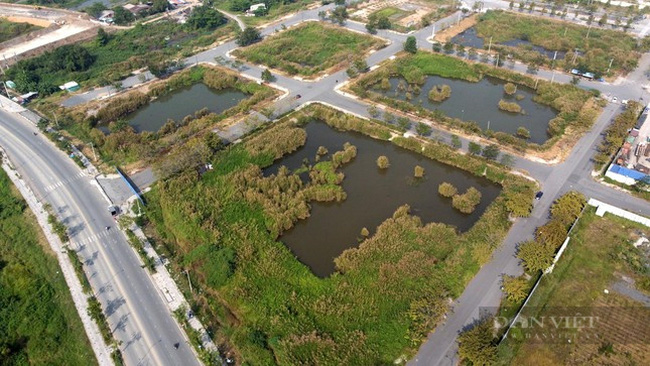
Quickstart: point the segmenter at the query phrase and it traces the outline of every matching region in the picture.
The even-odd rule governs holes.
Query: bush
[[[457,194],[457,188],[451,184],[446,182],[444,182],[439,185],[438,191],[441,196],[449,198]]]
[[[390,165],[389,160],[385,155],[384,157],[383,155],[378,157],[376,162],[379,169],[387,169]]]
[[[554,255],[554,250],[548,246],[539,243],[535,241],[527,241],[519,244],[517,255],[522,261],[527,272],[532,273],[545,270],[552,264]]]
[[[415,37],[413,36],[408,36],[406,41],[405,42],[403,47],[405,51],[409,53],[414,54],[417,52],[417,42]]]
[[[481,195],[480,191],[473,187],[470,187],[464,194],[460,195],[457,194],[453,196],[452,201],[452,206],[457,209],[461,212],[467,214],[471,214],[475,210],[476,206],[480,203]]]
[[[504,85],[504,92],[508,95],[513,95],[516,93],[517,89],[517,85],[509,82]]]
[[[470,141],[468,146],[468,150],[471,155],[480,155],[482,150],[482,147],[478,144],[474,142]]]
[[[513,113],[520,113],[522,110],[521,106],[515,102],[508,102],[502,99],[503,100],[500,100],[498,104],[498,108],[505,111]]]
[[[530,132],[529,130],[524,127],[518,127],[516,134],[519,137],[524,139],[528,139],[531,137]]]
[[[260,32],[256,28],[250,27],[246,27],[237,37],[237,44],[242,47],[250,45],[257,42],[261,40],[261,36]]]
[[[204,29],[213,30],[222,25],[226,23],[226,19],[224,15],[220,12],[214,8],[208,5],[204,5],[192,8],[190,15],[185,23],[187,27],[194,30],[199,29]]]
[[[432,130],[431,126],[430,126],[427,124],[420,122],[417,123],[416,130],[417,134],[421,136],[426,136],[430,134]]]
[[[429,99],[430,100],[436,102],[441,102],[449,98],[451,94],[451,90],[450,86],[449,86],[445,84],[441,85],[435,85],[430,91],[428,95]]]
[[[472,365],[493,365],[497,357],[497,345],[494,336],[494,321],[491,317],[482,320],[471,329],[461,333],[458,338],[458,353],[461,359]]]
[[[490,144],[483,149],[482,154],[486,159],[495,160],[497,159],[500,152],[498,146],[494,144]]]
[[[422,167],[418,165],[416,165],[414,169],[414,177],[417,178],[421,178],[423,177],[425,173],[425,169]]]
[[[508,300],[514,302],[519,302],[523,300],[527,297],[528,291],[528,285],[526,280],[522,277],[516,277],[507,275],[503,275],[503,285],[504,291]]]

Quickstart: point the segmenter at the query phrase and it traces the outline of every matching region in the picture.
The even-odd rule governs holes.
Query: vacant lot
[[[546,339],[521,339],[525,332],[518,328],[510,332],[513,336],[500,345],[500,357],[503,364],[540,364],[540,360],[549,365],[587,364],[632,365],[648,364],[650,357],[650,331],[647,325],[650,320],[650,308],[622,293],[629,291],[642,296],[649,294],[650,273],[648,269],[648,246],[636,248],[632,245],[640,235],[650,231],[647,227],[609,215],[602,218],[595,215],[594,208],[589,208],[585,213],[574,230],[570,243],[552,274],[545,276],[523,312],[524,316],[541,318],[545,316],[572,316],[576,315],[600,317],[593,329],[584,329],[580,334],[573,329],[543,330],[538,333],[574,335],[571,342]]]
[[[548,50],[566,52],[564,59],[557,62],[558,66],[568,70],[573,68],[577,68],[603,75],[607,73],[610,61],[613,60],[610,73],[625,72],[630,72],[636,67],[643,49],[637,46],[637,40],[622,31],[600,29],[595,27],[590,28],[570,23],[498,11],[490,11],[480,16],[476,27],[477,33],[486,43],[492,37],[492,48],[495,49],[495,44],[516,40],[525,42],[516,48],[507,46],[508,52],[525,61],[530,62],[550,63],[549,59],[536,52],[530,50],[530,46],[526,46],[526,42],[534,46],[539,46]]]
[[[25,203],[15,190],[4,171],[0,169],[0,365],[90,365],[96,362],[63,276],[57,262],[31,213],[26,207]]]
[[[271,36],[260,43],[235,51],[234,55],[253,63],[260,64],[283,71],[291,75],[297,75],[312,77],[338,67],[343,67],[355,58],[361,57],[372,49],[376,49],[384,45],[384,42],[374,37],[349,31],[335,26],[318,22],[307,22],[276,35]]]
[[[3,18],[0,18],[0,42],[4,42],[11,39],[38,29],[42,28],[28,23],[17,23],[9,21]]]
[[[360,120],[321,106],[312,106],[282,120],[215,155],[212,160],[214,169],[201,177],[192,169],[159,183],[149,195],[149,216],[160,238],[156,242],[168,249],[174,264],[189,269],[194,286],[203,289],[190,297],[204,312],[217,339],[224,339],[233,347],[241,363],[295,365],[335,365],[390,364],[402,354],[412,354],[446,310],[448,297],[456,297],[502,239],[510,226],[506,204],[508,197],[530,206],[533,190],[529,182],[506,173],[482,159],[456,153],[447,146],[399,137],[387,141],[395,131],[382,125]],[[303,146],[308,137],[303,125],[313,118],[323,121],[338,129],[358,132],[383,140],[381,144],[396,145],[486,178],[504,187],[502,192],[487,208],[473,227],[462,234],[449,225],[430,223],[425,225],[404,206],[391,215],[359,246],[345,251],[335,259],[337,272],[326,278],[318,278],[280,241],[279,235],[310,216],[310,203],[354,200],[346,194],[342,167],[356,158],[356,147],[344,144],[321,154],[317,160],[308,159],[304,166],[294,171],[279,168],[276,174],[264,175],[262,169]],[[309,176],[306,182],[300,178],[303,173]],[[376,170],[374,156],[369,163]]]

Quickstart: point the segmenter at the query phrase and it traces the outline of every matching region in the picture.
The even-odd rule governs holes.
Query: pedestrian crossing
[[[55,183],[49,185],[45,187],[45,193],[49,193],[73,181],[77,180],[81,178],[86,177],[86,174],[83,172],[79,172],[79,173],[72,177]]]
[[[105,231],[101,231],[100,233],[92,235],[91,236],[84,239],[74,241],[79,247],[94,242],[107,238],[110,234],[111,233],[107,230]]]

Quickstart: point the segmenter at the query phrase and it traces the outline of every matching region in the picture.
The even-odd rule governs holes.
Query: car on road
[[[617,97],[613,97],[612,100],[613,103],[617,103],[618,102],[618,98]]]
[[[110,205],[109,207],[108,205],[108,210],[111,215],[111,216],[115,218],[119,213],[119,207],[115,205]]]
[[[535,196],[535,200],[537,200],[541,199],[542,195],[543,197],[543,193],[542,191],[538,191]]]

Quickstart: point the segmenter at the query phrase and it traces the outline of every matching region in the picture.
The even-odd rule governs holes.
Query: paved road
[[[100,301],[116,338],[122,342],[120,346],[127,365],[199,365],[197,359],[181,330],[176,323],[146,272],[140,266],[139,259],[129,246],[123,233],[115,228],[115,224],[106,209],[107,204],[96,188],[90,184],[91,177],[86,175],[69,158],[42,135],[34,136],[35,126],[18,115],[0,110],[0,143],[6,150],[10,158],[39,199],[50,204],[69,228],[72,246],[86,262],[85,268],[94,292]],[[173,346],[178,341],[181,345],[177,351]],[[104,230],[107,225],[113,227],[108,231]]]
[[[619,112],[620,105],[609,104],[592,129],[581,138],[565,162],[553,167],[519,158],[515,158],[515,167],[523,169],[540,182],[545,194],[541,200],[537,201],[531,217],[519,220],[513,225],[504,242],[494,254],[493,259],[483,267],[454,305],[445,323],[440,325],[422,346],[411,364],[416,365],[426,365],[451,364],[456,362],[456,337],[459,331],[474,321],[478,315],[478,308],[484,306],[497,307],[502,296],[500,288],[501,274],[521,274],[519,262],[515,256],[517,243],[531,237],[537,227],[545,223],[550,206],[557,197],[569,190],[578,190],[589,196],[650,217],[650,205],[646,202],[622,192],[597,183],[590,176],[592,166],[591,159],[602,133],[614,115]],[[336,85],[348,79],[343,71],[314,82],[305,82],[278,75],[274,83],[289,91],[290,98],[300,94],[302,102],[320,101],[359,115],[367,116],[367,105],[355,99],[346,98],[333,90]],[[650,63],[650,56],[644,55],[638,70],[613,84],[583,81],[580,85],[587,88],[596,88],[607,94],[624,99],[647,99],[641,87],[648,82],[645,71]],[[371,55],[367,61],[371,67],[400,51],[407,36],[387,31],[381,31],[378,35],[392,42],[389,46]],[[224,56],[237,46],[232,41],[189,58],[186,63],[213,62],[216,56]],[[283,25],[290,26],[306,19],[317,19],[319,11],[332,7],[330,6],[302,12],[288,19],[283,20]],[[540,78],[552,79],[558,82],[567,82],[571,80],[570,75],[544,70],[537,73]],[[418,47],[430,50],[430,44],[425,41],[432,31],[429,27],[413,34],[418,40]],[[263,68],[253,65],[246,65],[238,71],[258,79]],[[349,21],[345,26],[351,29],[366,32],[363,25]],[[261,32],[265,35],[270,34],[281,25],[268,27]],[[525,65],[515,64],[512,69],[525,73]],[[455,14],[438,22],[436,26],[457,18]],[[444,131],[437,131],[442,139],[449,139],[449,134]],[[463,138],[463,146],[467,147],[468,141]]]

